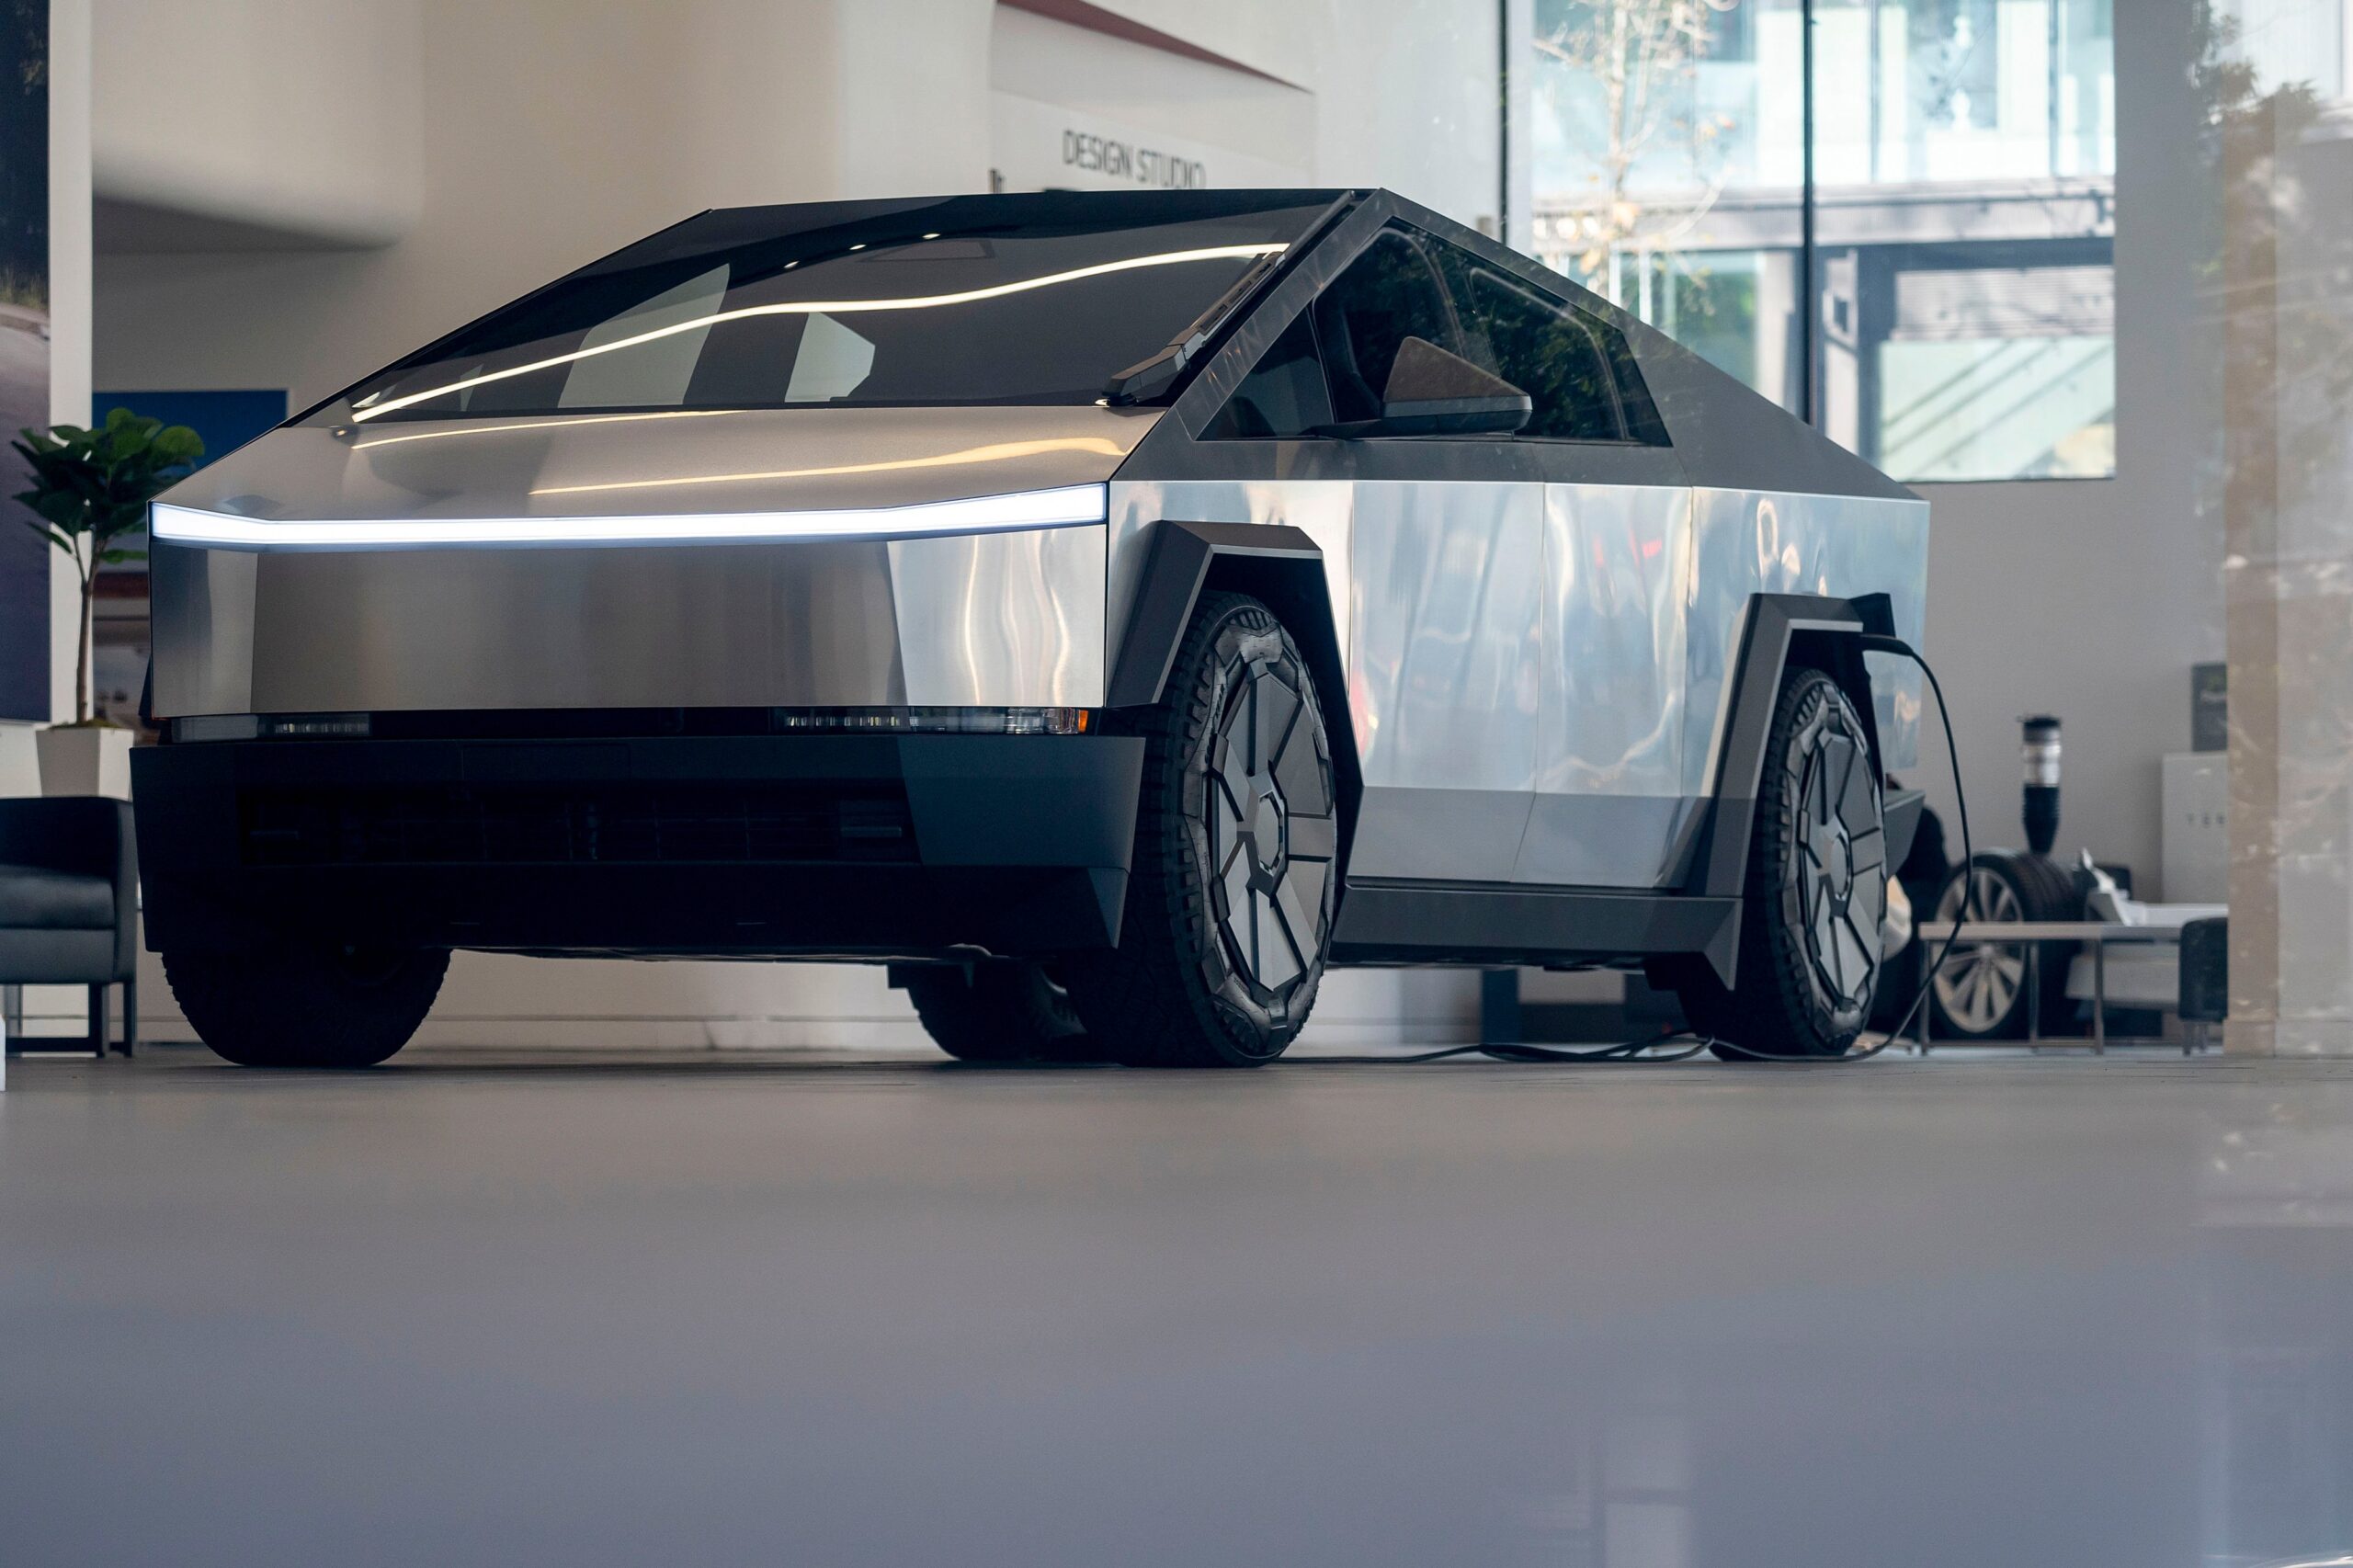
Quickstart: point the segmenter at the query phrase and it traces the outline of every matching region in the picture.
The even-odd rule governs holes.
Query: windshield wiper
[[[1333,202],[1281,250],[1262,255],[1215,301],[1160,351],[1115,375],[1106,386],[1105,402],[1111,406],[1126,406],[1153,402],[1187,369],[1230,318],[1290,256],[1302,253],[1357,196],[1352,190]]]

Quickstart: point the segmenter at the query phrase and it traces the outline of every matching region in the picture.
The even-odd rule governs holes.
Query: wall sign
[[[999,90],[992,95],[992,159],[997,188],[1013,191],[1055,189],[1191,189],[1303,187],[1309,183],[1306,169],[1280,160],[1168,134],[1111,118]]]

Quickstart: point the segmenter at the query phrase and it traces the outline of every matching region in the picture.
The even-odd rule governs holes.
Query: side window
[[[1609,323],[1547,295],[1450,245],[1448,256],[1457,302],[1471,344],[1465,356],[1529,392],[1534,404],[1533,416],[1519,434],[1527,437],[1669,444],[1620,332]]]
[[[1296,438],[1334,419],[1310,314],[1302,311],[1251,370],[1202,435],[1205,439]]]
[[[1400,231],[1381,233],[1321,295],[1313,309],[1324,351],[1335,415],[1341,423],[1377,418],[1380,414],[1382,392],[1402,342],[1414,335],[1458,354],[1461,347],[1440,277],[1421,244]]]

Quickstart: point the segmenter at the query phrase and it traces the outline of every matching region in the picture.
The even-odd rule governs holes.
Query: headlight
[[[176,544],[243,550],[385,550],[426,548],[633,546],[762,542],[821,539],[885,539],[1006,531],[1102,523],[1108,518],[1108,487],[1098,483],[887,507],[784,512],[611,517],[312,520],[253,518],[157,503],[151,509],[152,537]]]

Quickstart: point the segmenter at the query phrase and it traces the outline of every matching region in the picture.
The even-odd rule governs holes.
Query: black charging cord
[[[1782,1055],[1759,1051],[1734,1042],[1722,1042],[1745,1060],[1812,1063],[1848,1063],[1867,1060],[1908,1035],[1929,999],[1936,980],[1960,938],[1974,901],[1973,853],[1965,797],[1949,711],[1938,677],[1927,660],[1906,642],[1892,635],[1871,633],[1859,638],[1864,650],[1907,657],[1921,669],[1935,697],[1948,751],[1963,853],[1963,895],[1953,929],[1925,972],[1920,990],[1894,1029],[1870,1047],[1833,1057]],[[1582,1050],[1505,1042],[1486,1042],[1444,1049],[1385,1061],[1415,1063],[1474,1055],[1512,1062],[1607,1062],[1664,1064],[1690,1060],[1720,1043],[1716,1039],[1686,1031]],[[1924,916],[1915,911],[1915,926]]]

